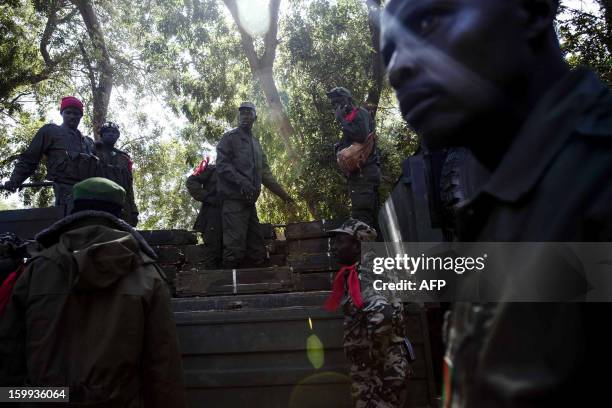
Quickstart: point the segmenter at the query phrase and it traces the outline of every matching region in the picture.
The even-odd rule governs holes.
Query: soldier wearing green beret
[[[73,190],[74,212],[37,235],[36,239],[40,247],[14,285],[12,295],[0,322],[0,386],[70,386],[70,403],[78,405],[185,407],[182,361],[165,276],[155,261],[156,255],[139,233],[119,218],[125,199],[125,189],[105,178],[90,178],[76,184]]]

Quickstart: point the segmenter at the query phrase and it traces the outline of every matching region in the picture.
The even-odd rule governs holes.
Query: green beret
[[[123,207],[126,193],[124,189],[116,183],[108,179],[100,177],[92,177],[94,178],[89,178],[74,185],[73,190],[73,194],[74,200],[91,200],[102,201],[118,205]]]

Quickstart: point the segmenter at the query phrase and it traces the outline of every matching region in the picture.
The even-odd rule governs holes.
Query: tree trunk
[[[99,140],[99,129],[106,119],[111,94],[113,85],[113,69],[110,58],[101,27],[99,23],[91,0],[72,0],[72,3],[76,5],[84,21],[93,49],[93,58],[88,57],[85,47],[81,44],[81,49],[84,61],[89,73],[90,85],[92,90],[93,102],[93,112],[92,123],[95,139]]]
[[[370,54],[371,64],[371,80],[372,84],[368,92],[366,103],[369,111],[374,118],[376,115],[383,85],[383,64],[380,52],[380,16],[381,0],[367,0],[368,14],[368,22],[370,34],[372,50]]]
[[[264,38],[264,47],[265,51],[261,57],[257,56],[253,43],[253,39],[246,32],[240,24],[236,0],[223,0],[226,6],[230,12],[241,36],[241,40],[252,74],[258,81],[262,87],[270,110],[270,119],[275,126],[287,150],[289,158],[295,163],[299,163],[297,154],[294,146],[293,139],[295,132],[291,123],[280,100],[279,94],[273,76],[273,67],[278,41],[276,37],[278,30],[278,19],[280,0],[270,0],[269,8],[270,14],[270,27]]]
[[[285,146],[290,164],[295,164],[294,168],[299,175],[301,171],[301,163],[294,144],[295,131],[283,106],[273,76],[273,68],[278,41],[277,37],[279,9],[281,0],[270,0],[269,6],[270,18],[270,27],[264,38],[264,51],[261,57],[257,55],[252,39],[240,24],[236,0],[223,0],[233,18],[241,37],[241,42],[253,76],[260,84],[263,90],[270,113],[270,119]],[[300,197],[306,201],[307,207],[311,215],[316,219],[316,206],[314,201],[302,196]]]
[[[606,25],[606,35],[603,40],[609,53],[612,53],[612,0],[598,0],[603,12]]]

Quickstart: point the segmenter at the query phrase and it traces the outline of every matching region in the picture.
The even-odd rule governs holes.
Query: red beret
[[[60,106],[60,113],[65,109],[69,107],[73,107],[79,109],[82,114],[83,110],[83,103],[77,98],[72,96],[68,96],[62,98]]]

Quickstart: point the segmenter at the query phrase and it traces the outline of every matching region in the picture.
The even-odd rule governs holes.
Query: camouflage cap
[[[239,107],[239,111],[241,109],[251,109],[254,111],[256,111],[256,107],[255,107],[254,103],[250,102],[242,102]]]
[[[348,218],[339,228],[328,231],[329,233],[336,234],[348,234],[354,237],[361,242],[368,242],[375,241],[377,236],[376,230],[365,223],[361,221],[352,218]]]
[[[331,98],[335,96],[342,96],[350,98],[352,98],[352,94],[347,88],[341,87],[335,87],[328,92],[326,94],[328,98]]]
[[[74,200],[91,200],[102,201],[118,205],[123,207],[126,193],[124,189],[116,183],[108,179],[100,177],[92,177],[94,178],[89,178],[74,185],[73,190],[73,194]]]

